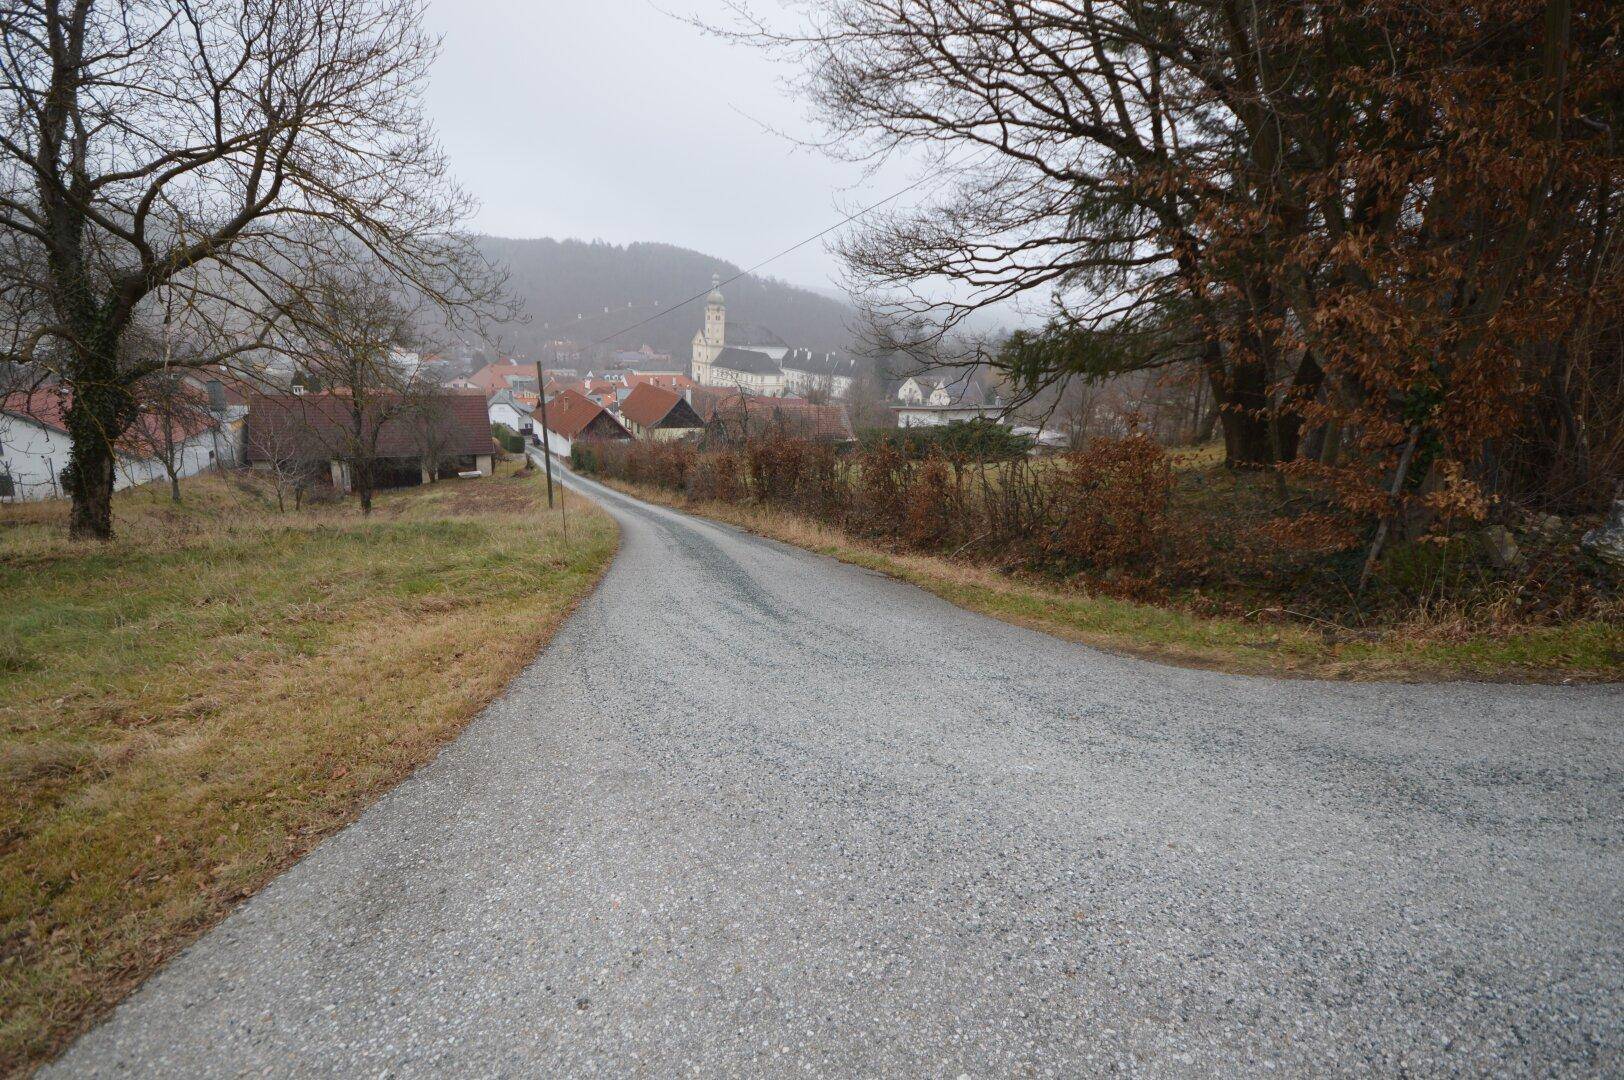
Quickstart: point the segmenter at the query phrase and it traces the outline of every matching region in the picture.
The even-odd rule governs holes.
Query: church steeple
[[[713,274],[712,289],[707,298],[705,329],[707,341],[719,351],[725,343],[725,304],[723,295],[719,289],[719,275]]]
[[[725,346],[725,300],[719,288],[719,275],[713,274],[711,291],[707,296],[703,328],[695,337],[693,348],[693,377],[699,383],[708,384],[711,363]]]

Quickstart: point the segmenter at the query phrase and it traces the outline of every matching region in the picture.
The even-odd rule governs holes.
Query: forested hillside
[[[480,242],[485,255],[511,271],[510,286],[531,319],[526,325],[510,324],[502,329],[502,348],[528,353],[547,340],[565,339],[586,345],[632,326],[708,289],[714,273],[724,279],[740,272],[736,264],[695,251],[660,243],[633,243],[625,246],[593,241],[485,237]],[[729,318],[770,328],[790,344],[818,349],[848,349],[853,310],[835,299],[770,278],[751,275],[726,286]],[[682,355],[702,321],[702,306],[697,302],[613,339],[611,347],[634,348],[644,343]]]

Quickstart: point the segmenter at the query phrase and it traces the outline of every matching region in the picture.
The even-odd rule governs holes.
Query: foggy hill
[[[547,340],[566,339],[584,346],[669,309],[687,298],[708,290],[713,273],[725,279],[740,271],[734,263],[668,244],[642,242],[620,245],[594,241],[484,237],[480,244],[487,257],[510,270],[510,290],[522,301],[531,321],[502,328],[502,348],[532,354]],[[768,277],[751,275],[725,287],[729,319],[766,327],[792,345],[823,350],[849,350],[854,310],[839,300]],[[703,317],[703,302],[698,301],[614,338],[604,348],[634,349],[645,343],[684,358]]]

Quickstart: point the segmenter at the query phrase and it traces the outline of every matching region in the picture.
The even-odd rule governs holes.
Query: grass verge
[[[98,547],[65,540],[65,507],[45,504],[0,508],[0,832],[0,1075],[21,1074],[61,1047],[175,952],[438,751],[529,661],[608,566],[618,542],[613,520],[592,506],[573,505],[567,539],[543,503],[540,477],[504,464],[496,476],[384,493],[369,520],[348,503],[280,514],[243,478],[200,477],[185,483],[186,503],[172,507],[165,492],[125,491],[115,501],[118,540]]]
[[[987,567],[943,557],[894,552],[809,519],[758,506],[717,502],[691,503],[664,488],[593,478],[639,499],[691,512],[906,581],[967,609],[1103,649],[1154,660],[1238,673],[1327,679],[1421,681],[1462,678],[1499,681],[1612,681],[1624,676],[1624,627],[1597,619],[1546,627],[1514,627],[1492,634],[1446,619],[1424,619],[1378,631],[1360,631],[1275,617],[1266,621],[1207,615],[1064,588],[1048,582],[1000,573]]]

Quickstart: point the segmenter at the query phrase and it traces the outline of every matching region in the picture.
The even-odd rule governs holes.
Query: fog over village
[[[0,1076],[1612,1076],[1624,1069],[1624,277],[1620,9],[1601,0],[1375,1],[1349,8],[1268,0],[601,0],[0,0]]]

